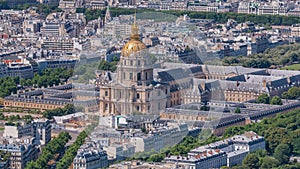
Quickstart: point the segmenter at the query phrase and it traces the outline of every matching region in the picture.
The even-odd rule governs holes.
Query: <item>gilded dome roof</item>
[[[137,53],[135,52],[141,51],[145,49],[146,49],[146,45],[140,41],[140,37],[138,33],[138,28],[136,24],[136,14],[134,17],[134,24],[133,24],[131,29],[132,31],[132,33],[130,37],[131,38],[124,46],[122,50],[121,54],[123,57],[127,57],[131,55],[133,53]]]
[[[122,56],[127,57],[133,53],[135,53],[139,51],[143,51],[141,50],[146,49],[146,45],[140,41],[135,39],[131,39],[130,41],[125,44],[122,50]]]

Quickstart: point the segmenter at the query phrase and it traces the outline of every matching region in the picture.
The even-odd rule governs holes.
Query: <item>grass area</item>
[[[295,70],[299,71],[300,69],[300,64],[293,64],[293,65],[282,67],[281,70]]]
[[[175,22],[177,18],[176,16],[172,15],[159,12],[143,12],[145,13],[140,13],[137,15],[137,19],[146,20],[151,19],[155,21],[156,22],[164,22],[162,21],[171,22]]]
[[[0,127],[0,131],[3,131],[4,129],[4,127]]]

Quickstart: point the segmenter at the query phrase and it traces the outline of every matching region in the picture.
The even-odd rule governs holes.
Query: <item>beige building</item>
[[[140,41],[140,37],[138,33],[138,28],[135,22],[132,26],[132,33],[130,37],[130,41],[126,43],[122,50],[121,56],[119,62],[115,80],[110,83],[101,85],[100,88],[100,112],[102,116],[114,115],[119,114],[125,115],[135,113],[137,112],[145,114],[154,113],[159,113],[159,111],[169,106],[167,103],[168,98],[170,94],[170,90],[169,86],[158,82],[154,81],[153,76],[153,66],[151,62],[150,57],[145,45]]]

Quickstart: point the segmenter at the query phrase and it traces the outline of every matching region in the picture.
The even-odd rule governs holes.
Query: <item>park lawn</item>
[[[296,71],[300,70],[300,64],[293,64],[293,65],[282,67],[281,70],[298,70]]]

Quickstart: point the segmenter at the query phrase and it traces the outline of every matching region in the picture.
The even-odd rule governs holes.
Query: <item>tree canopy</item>
[[[283,104],[281,98],[279,96],[276,96],[272,97],[272,98],[270,102],[271,105],[282,105]]]
[[[256,101],[258,103],[269,104],[270,102],[270,97],[266,94],[263,94],[259,95]]]
[[[51,119],[55,116],[62,116],[70,114],[76,113],[76,109],[74,105],[72,104],[68,104],[63,108],[58,108],[50,110],[45,110],[43,113],[43,117],[48,118],[46,119]]]
[[[82,131],[78,136],[76,139],[76,141],[71,145],[70,145],[59,162],[57,163],[56,168],[59,169],[64,169],[69,168],[69,167],[72,163],[76,155],[78,150],[80,147],[84,142],[87,135],[85,131]]]
[[[25,169],[42,169],[47,168],[48,162],[53,159],[55,155],[59,153],[59,154],[63,152],[65,148],[66,143],[71,139],[71,136],[66,132],[63,132],[59,133],[58,137],[57,137],[53,139],[42,149],[42,153],[37,160],[29,162],[26,166]]]
[[[228,21],[228,19],[233,19],[240,23],[249,21],[254,23],[257,24],[261,24],[266,25],[267,23],[270,25],[289,25],[296,24],[300,22],[300,18],[295,16],[291,16],[271,15],[261,15],[245,14],[228,12],[222,13],[210,12],[188,11],[179,11],[174,10],[172,11],[158,11],[159,13],[160,12],[177,16],[181,16],[185,14],[186,14],[190,17],[196,19],[212,19],[216,21],[218,23],[224,23]],[[157,12],[157,10],[151,9],[141,9],[117,8],[110,8],[110,10],[111,16],[115,16],[124,15],[134,14],[135,10],[139,13],[144,12],[151,12],[155,11]],[[104,17],[106,9],[98,10],[93,10],[81,8],[77,8],[76,12],[85,14],[88,21],[91,20],[96,19],[99,17]]]
[[[223,66],[224,65],[240,65],[245,67],[260,68],[268,68],[273,65],[278,67],[292,64],[295,62],[300,62],[300,44],[290,44],[288,45],[281,45],[271,49],[266,49],[263,53],[255,54],[245,57],[242,56],[238,57],[226,57],[222,59]]]

